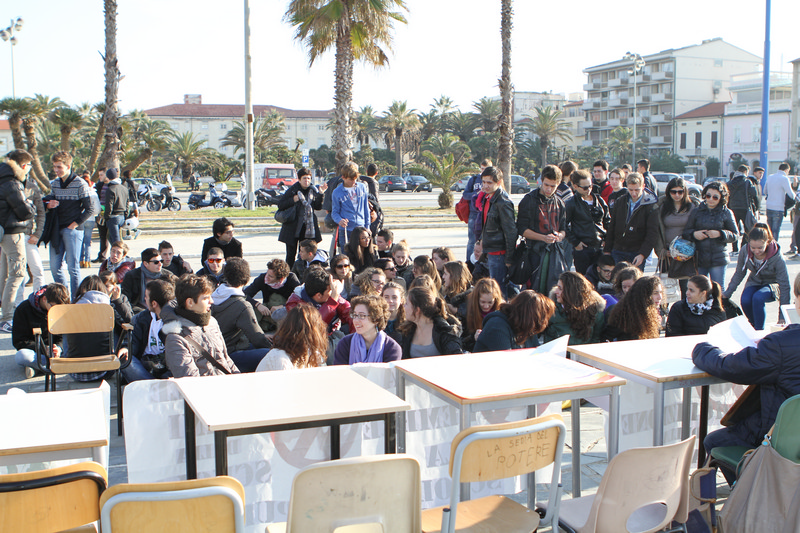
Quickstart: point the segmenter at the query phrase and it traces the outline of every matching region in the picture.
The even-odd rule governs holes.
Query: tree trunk
[[[12,138],[14,143],[15,149],[25,149],[25,142],[23,137],[22,128],[22,121],[19,116],[15,114],[11,114],[8,118],[9,126],[12,134]]]
[[[353,55],[351,37],[349,28],[339,28],[336,46],[335,99],[334,119],[335,126],[333,143],[336,155],[336,171],[339,175],[343,166],[352,159],[350,124],[350,118],[352,101]]]
[[[72,130],[72,127],[62,127],[60,130],[61,137],[60,140],[60,149],[66,152],[70,152],[70,138]]]
[[[403,128],[395,128],[395,140],[396,162],[397,173],[401,178],[403,175],[403,151],[402,146]]]
[[[93,181],[96,181],[97,173],[95,166],[97,162],[100,153],[101,145],[104,133],[105,111],[100,119],[91,150],[89,162],[87,166],[92,173],[93,177]]]
[[[122,168],[122,172],[129,171],[132,173],[140,166],[151,158],[153,153],[152,149],[149,147],[145,147],[129,164]]]
[[[29,118],[23,121],[23,126],[25,135],[27,142],[27,150],[32,157],[33,173],[35,178],[39,185],[40,189],[45,192],[50,192],[50,186],[49,181],[41,163],[38,153],[38,142],[36,138],[35,131],[36,119]]]
[[[514,132],[513,125],[513,87],[511,81],[511,36],[513,16],[512,0],[501,0],[501,32],[502,54],[502,71],[499,83],[501,98],[501,114],[499,119],[498,130],[500,135],[498,149],[498,159],[497,166],[502,171],[506,191],[510,191],[511,177],[511,164]]]
[[[546,137],[540,137],[540,146],[542,157],[542,169],[548,164],[547,159],[547,152],[549,141]]]
[[[100,162],[108,168],[119,168],[119,152],[120,140],[118,134],[119,121],[118,94],[120,75],[117,62],[116,43],[116,32],[117,0],[104,0],[105,20],[105,112],[104,116],[105,140],[105,146]]]

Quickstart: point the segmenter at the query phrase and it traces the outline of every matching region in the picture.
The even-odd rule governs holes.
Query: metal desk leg
[[[395,417],[395,413],[387,413],[384,418],[384,427],[385,433],[384,437],[385,443],[385,447],[384,454],[392,454],[396,453],[397,447],[397,437]]]
[[[681,439],[682,441],[689,438],[691,427],[691,409],[692,387],[686,387],[683,389],[682,404],[682,414]]]
[[[537,497],[536,484],[535,472],[532,472],[527,475],[527,505],[529,510],[535,510]],[[527,406],[527,418],[529,419],[536,418],[538,414],[537,404]]]
[[[708,432],[709,386],[706,385],[701,387],[700,420],[699,419],[698,437],[699,441],[698,450],[698,468],[702,467],[705,463],[706,455],[705,449],[703,445],[704,440]]]
[[[665,395],[664,385],[661,383],[657,383],[653,391],[654,397],[654,409],[653,446],[659,446],[663,445],[664,433],[664,417]]]
[[[396,447],[397,453],[405,453],[406,449],[406,411],[400,411],[396,413]],[[405,400],[405,394],[406,380],[404,374],[397,370],[396,394],[400,399]]]
[[[572,441],[572,484],[573,488],[572,495],[573,498],[579,498],[581,494],[581,468],[580,457],[581,453],[580,434],[580,399],[576,398],[571,400],[571,419]]]
[[[227,438],[228,434],[227,431],[219,431],[214,432],[215,450],[215,457],[216,475],[219,476],[228,474],[227,453]]]
[[[331,453],[331,460],[335,460],[340,459],[340,442],[341,432],[340,434],[341,426],[338,424],[331,424],[330,429]]]
[[[609,411],[609,433],[607,451],[607,456],[609,461],[618,454],[619,450],[620,424],[620,398],[619,387],[613,387],[610,394]]]
[[[197,479],[196,443],[195,426],[195,415],[188,402],[184,401],[185,436],[186,473],[187,479]]]
[[[459,410],[460,414],[459,431],[462,431],[470,426],[471,405],[461,405]],[[466,501],[470,500],[470,487],[469,483],[460,483],[460,501]]]

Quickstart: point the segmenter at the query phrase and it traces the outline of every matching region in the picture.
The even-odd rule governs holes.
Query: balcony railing
[[[674,72],[670,71],[662,71],[654,73],[651,75],[653,81],[660,81],[674,78]]]
[[[608,101],[608,105],[611,107],[625,107],[628,105],[628,101],[629,101],[628,97],[622,97],[618,98],[610,98]]]
[[[656,93],[651,96],[651,100],[654,102],[658,102],[671,101],[673,98],[673,93],[669,92],[665,92],[667,93]]]
[[[597,100],[589,99],[584,102],[582,106],[582,110],[584,110],[599,109],[601,105],[601,101]]]
[[[636,97],[636,104],[638,105],[644,103],[648,103],[652,100],[650,95],[640,95]]]
[[[629,77],[623,77],[619,78],[616,78],[608,81],[608,86],[609,88],[614,87],[618,87],[628,85],[629,81]]]

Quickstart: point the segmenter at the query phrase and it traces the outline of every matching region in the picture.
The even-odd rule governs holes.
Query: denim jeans
[[[721,266],[707,267],[698,267],[698,274],[706,276],[720,285],[722,290],[726,289],[725,288],[725,275],[726,265],[719,265]]]
[[[71,295],[74,298],[76,291],[81,280],[80,275],[79,254],[80,254],[83,241],[83,229],[77,229],[72,230],[67,227],[60,230],[61,243],[58,249],[50,244],[50,266],[52,275],[55,282],[70,287]],[[65,261],[68,272],[69,280],[69,285],[63,270]]]
[[[622,261],[626,261],[632,263],[638,252],[628,252],[617,250],[612,250],[611,255],[615,262],[618,263]],[[638,267],[642,272],[644,271],[645,261],[644,259]]]
[[[784,216],[784,212],[779,210],[768,210],[766,211],[767,215],[767,222],[773,234],[774,239],[777,241],[778,239],[781,226]]]
[[[763,330],[766,316],[765,310],[766,303],[776,301],[775,294],[769,285],[759,287],[754,285],[743,288],[741,296],[741,306],[743,312],[753,327],[757,330]]]
[[[269,351],[269,348],[251,348],[253,349],[240,350],[229,354],[229,356],[241,372],[254,372],[260,362]]]
[[[710,432],[703,441],[703,445],[708,455],[712,449],[717,447],[738,446],[744,446],[748,448],[754,448],[754,443],[747,441],[742,434],[743,433],[741,425],[734,425]],[[732,485],[736,477],[734,472],[729,471],[724,467],[719,467],[725,477],[729,485]]]
[[[497,255],[487,254],[487,263],[490,277],[496,280],[500,287],[504,296],[508,297],[508,284],[507,277],[508,269],[505,263],[506,259],[506,255]]]
[[[85,222],[83,226],[83,230],[84,234],[80,257],[80,261],[86,262],[90,262],[92,258],[90,250],[91,246],[92,233],[95,226],[95,222],[93,218]]]
[[[109,247],[116,242],[121,241],[120,228],[125,223],[125,219],[124,215],[118,215],[114,216],[110,216],[106,221],[107,233],[107,240]]]
[[[141,380],[151,380],[155,378],[143,365],[139,358],[132,356],[131,361],[127,367],[121,370],[122,375],[126,382],[130,383]]]
[[[30,367],[40,372],[43,372],[44,365],[43,360],[41,363],[36,360],[36,353],[32,350],[23,348],[16,352],[15,359],[16,364],[22,367]]]
[[[470,260],[474,251],[474,247],[477,239],[477,236],[473,230],[475,221],[477,218],[478,214],[477,212],[473,213],[471,212],[468,219],[468,240],[466,252],[467,256],[467,261]]]

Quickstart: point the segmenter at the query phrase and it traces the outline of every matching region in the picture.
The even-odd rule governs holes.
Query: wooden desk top
[[[199,419],[212,431],[252,428],[264,426],[328,420],[339,418],[391,413],[410,409],[410,405],[393,394],[363,377],[346,366],[309,369],[252,373],[223,376],[192,377],[175,380],[176,385]]]
[[[705,335],[694,335],[630,341],[621,341],[586,345],[570,346],[569,351],[587,359],[589,365],[593,361],[601,364],[609,370],[629,373],[657,383],[710,377],[709,374],[697,368],[692,361],[691,356],[694,345],[707,339]]]
[[[395,364],[399,370],[423,382],[461,404],[484,403],[488,401],[540,396],[556,392],[587,391],[612,386],[623,386],[627,381],[591,367],[556,355],[545,353],[536,354],[534,349],[517,350],[419,358],[401,361]]]
[[[0,456],[6,456],[97,447],[108,445],[108,420],[106,420],[102,390],[90,391],[62,391],[4,395],[0,396]]]

